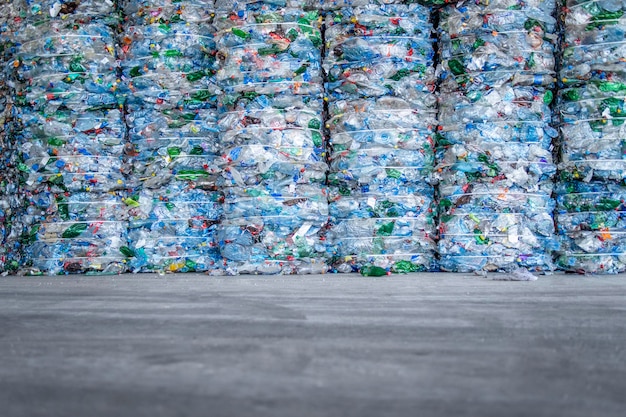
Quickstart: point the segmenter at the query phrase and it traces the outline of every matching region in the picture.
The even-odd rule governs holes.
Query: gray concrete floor
[[[626,412],[626,276],[586,277],[565,275],[541,276],[536,282],[504,282],[468,275],[418,274],[380,278],[339,275],[284,277],[214,278],[201,275],[88,277],[0,278],[0,417],[27,416],[256,416],[485,416],[624,416]]]

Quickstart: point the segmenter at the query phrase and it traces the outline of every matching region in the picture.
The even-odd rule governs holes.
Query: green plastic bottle
[[[388,275],[388,274],[387,270],[381,267],[367,265],[362,267],[360,271],[362,276],[374,276],[378,277]]]

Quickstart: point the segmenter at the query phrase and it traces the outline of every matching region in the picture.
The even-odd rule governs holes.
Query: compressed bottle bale
[[[304,3],[323,10],[334,10],[343,8],[369,6],[375,5],[379,6],[383,5],[400,4],[409,4],[418,3],[425,6],[432,6],[436,7],[455,2],[454,0],[306,0]]]
[[[578,181],[605,180],[619,182],[625,179],[626,168],[623,151],[624,107],[626,84],[624,76],[626,53],[624,46],[624,31],[626,27],[626,20],[623,16],[626,8],[621,2],[602,1],[568,1],[563,16],[565,24],[563,37],[562,68],[559,79],[562,88],[559,94],[558,108],[561,119],[561,157],[560,174],[562,179]]]
[[[607,181],[600,182],[596,181],[587,182],[579,181],[561,181],[557,188],[557,209],[558,231],[562,238],[562,246],[557,255],[557,265],[566,271],[584,273],[620,273],[626,271],[626,259],[625,255],[626,241],[626,212],[624,205],[626,194],[626,186],[622,183]]]
[[[567,181],[588,181],[592,180],[620,182],[626,178],[626,164],[624,143],[626,118],[624,114],[626,97],[622,91],[626,91],[626,84],[612,81],[596,79],[582,85],[562,88],[558,93],[559,102],[557,107],[561,121],[561,151],[560,178]]]
[[[421,189],[417,186],[411,187],[396,186],[391,190],[380,192],[372,191],[362,192],[358,190],[338,189],[331,188],[330,197],[330,213],[333,223],[328,233],[329,246],[333,248],[334,266],[338,272],[349,272],[371,266],[379,267],[391,272],[401,273],[434,270],[436,266],[434,260],[434,240],[435,234],[431,195],[432,189]]]
[[[221,262],[213,234],[222,209],[223,196],[220,192],[191,187],[186,183],[179,181],[168,184],[166,190],[144,188],[137,194],[129,197],[132,201],[127,202],[130,207],[130,266],[133,271],[194,272],[201,271],[219,271]]]
[[[478,270],[514,270],[521,265],[533,270],[542,269],[551,264],[552,253],[550,249],[555,249],[553,217],[554,201],[546,192],[531,193],[517,190],[504,186],[497,188],[490,184],[473,184],[471,188],[467,187],[441,190],[446,196],[439,200],[440,238],[440,265],[442,270],[461,272],[470,272]]]
[[[623,59],[626,53],[624,42],[624,26],[626,22],[624,15],[626,7],[622,2],[609,0],[595,1],[567,0],[565,6],[563,16],[564,24],[562,54],[562,66],[559,81],[565,85],[583,85],[593,80],[624,82],[625,63]]]
[[[2,156],[0,160],[0,273],[15,272],[19,265],[20,257],[19,243],[17,238],[19,227],[19,221],[14,217],[20,206],[19,195],[17,191],[18,183],[18,173],[17,148],[10,133],[12,99],[9,86],[10,82],[7,78],[8,73],[4,69],[10,62],[14,51],[12,38],[14,34],[14,22],[13,18],[19,11],[9,0],[1,0],[0,5],[0,145],[2,149]]]
[[[301,95],[321,93],[322,85],[320,50],[322,46],[321,18],[317,11],[306,12],[299,9],[277,7],[261,2],[247,4],[243,9],[218,8],[215,24],[221,64],[217,76],[220,87],[226,92],[253,91],[257,94],[263,94],[280,92]]]
[[[126,96],[126,122],[129,129],[129,143],[124,152],[132,167],[129,197],[126,202],[129,208],[130,267],[133,272],[206,272],[219,274],[222,267],[221,257],[215,241],[215,229],[221,214],[223,194],[217,190],[217,110],[215,74],[216,68],[216,52],[211,21],[213,14],[213,2],[197,0],[178,2],[124,2],[126,20],[120,42],[124,88]]]
[[[325,127],[329,130],[330,168],[329,174],[331,227],[328,232],[328,243],[334,270],[340,272],[360,271],[369,276],[373,271],[396,272],[411,272],[436,269],[435,254],[434,187],[429,183],[434,164],[434,131],[436,124],[435,70],[433,65],[432,26],[429,9],[418,5],[386,4],[364,4],[358,7],[343,7],[326,15],[326,53],[324,64],[328,77],[329,119]]]
[[[318,185],[301,185],[293,186],[289,185],[283,189],[254,187],[250,188],[230,187],[225,190],[226,196],[223,221],[219,226],[218,235],[222,254],[226,260],[231,273],[246,274],[300,274],[323,273],[327,271],[324,241],[324,230],[328,215],[327,191]]]
[[[433,93],[435,85],[434,68],[432,64],[434,52],[431,39],[432,25],[429,20],[429,12],[427,8],[417,5],[394,5],[378,6],[374,4],[360,7],[342,9],[326,14],[326,49],[325,66],[328,76],[327,90],[330,97],[335,100],[391,96],[402,98],[412,105],[415,109],[433,109],[436,99]]]
[[[214,0],[118,0],[120,7],[124,14],[126,21],[133,25],[148,25],[166,23],[166,24],[179,23],[188,23],[196,25],[202,25],[210,22],[214,15]]]
[[[556,137],[551,108],[555,75],[556,21],[554,17],[555,3],[551,2],[486,1],[462,2],[441,9],[439,32],[441,52],[440,78],[440,103],[436,177],[439,185],[440,242],[439,246],[441,269],[449,271],[499,270],[508,271],[523,266],[534,271],[553,270],[552,252],[557,246],[552,216],[553,204],[551,196],[556,168],[552,156],[552,141]]]
[[[20,192],[25,201],[21,219],[24,228],[20,238],[23,245],[26,271],[32,274],[89,273],[119,273],[126,270],[127,223],[123,207],[126,168],[123,159],[125,128],[122,117],[122,106],[117,91],[119,82],[115,50],[115,8],[109,4],[51,2],[45,14],[40,7],[42,3],[28,3],[29,8],[15,35],[15,54],[11,63],[13,90],[13,135],[20,148],[22,181]]]
[[[125,152],[131,157],[134,164],[134,186],[146,185],[153,186],[160,181],[168,181],[177,171],[189,168],[199,168],[209,165],[216,154],[216,120],[215,51],[211,27],[179,23],[160,23],[141,26],[125,26],[121,49],[123,54],[122,68],[127,96],[127,114],[126,121],[129,128],[130,148]]]
[[[568,271],[583,273],[618,273],[626,270],[623,253],[625,227],[622,219],[626,172],[624,145],[624,107],[626,86],[624,76],[626,53],[624,38],[626,6],[622,2],[608,1],[567,1],[563,16],[564,23],[562,65],[559,80],[560,88],[557,106],[561,124],[559,179],[557,189],[557,227],[561,240],[561,248],[557,255],[557,266]]]
[[[127,240],[126,206],[123,202],[123,192],[96,193],[90,192],[81,192],[65,193],[52,191],[28,195],[29,204],[24,215],[27,223],[32,225],[22,237],[25,244],[26,272],[31,274],[48,273],[119,273],[125,271]]]
[[[285,2],[217,2],[216,20],[218,55],[220,62],[217,80],[221,90],[219,119],[222,174],[220,180],[225,195],[224,216],[218,228],[219,244],[230,274],[287,274],[322,273],[327,271],[325,236],[328,214],[327,192],[324,184],[327,170],[325,144],[322,131],[323,97],[323,83],[321,67],[321,18],[317,12],[293,8]]]
[[[26,19],[31,20],[40,20],[46,17],[57,18],[62,19],[73,16],[89,16],[101,18],[107,18],[118,13],[117,0],[103,0],[99,1],[87,0],[12,0],[20,5]]]
[[[286,94],[278,91],[274,94],[260,94],[252,92],[224,93],[221,99],[219,127],[221,132],[220,145],[223,153],[221,163],[224,167],[218,184],[225,187],[237,186],[241,187],[272,184],[306,184],[310,183],[323,184],[326,178],[325,148],[321,130],[323,105],[321,97]]]

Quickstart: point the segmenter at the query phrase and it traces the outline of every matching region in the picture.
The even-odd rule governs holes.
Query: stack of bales
[[[626,4],[619,1],[591,1],[569,0],[564,11],[564,34],[562,68],[559,78],[561,88],[558,95],[558,110],[561,121],[560,130],[561,136],[559,178],[557,189],[557,226],[561,241],[561,248],[557,257],[557,265],[562,269],[579,272],[616,273],[626,271],[626,207],[624,203],[626,195],[626,40]]]
[[[124,271],[127,245],[127,227],[123,200],[125,183],[123,160],[125,130],[117,87],[119,82],[115,44],[115,28],[119,23],[116,6],[110,1],[89,1],[15,0],[23,11],[14,37],[15,47],[10,66],[12,70],[13,120],[12,136],[21,153],[20,171],[22,175],[20,193],[25,202],[22,217],[24,228],[21,239],[29,273],[118,273]]]
[[[15,141],[10,133],[12,102],[9,74],[7,65],[12,62],[12,56],[15,51],[13,40],[20,14],[19,6],[10,0],[0,0],[0,144],[2,151],[0,159],[0,274],[6,271],[15,272],[19,265],[20,258],[19,235],[19,219],[15,217],[20,207],[20,200],[18,190],[19,179],[18,174],[19,163],[17,157],[18,153]]]
[[[441,75],[438,150],[440,236],[439,247],[441,268],[448,271],[507,270],[524,267],[534,271],[552,270],[551,253],[555,246],[552,191],[556,167],[552,159],[552,141],[555,137],[550,106],[555,73],[556,22],[554,1],[477,0],[462,2],[442,8],[440,24]]]
[[[220,219],[223,196],[216,188],[217,126],[215,72],[216,54],[212,24],[213,13],[213,0],[155,1],[127,1],[122,4],[125,20],[119,43],[126,100],[126,120],[130,140],[124,153],[131,167],[129,193],[126,203],[129,216],[129,264],[133,272],[186,272],[199,271],[217,273],[222,269],[222,264],[215,238],[216,225]]]
[[[408,272],[435,269],[435,227],[433,211],[434,187],[429,183],[434,164],[434,130],[436,126],[436,109],[434,56],[430,10],[425,6],[376,1],[329,11],[326,18],[326,46],[324,66],[327,73],[328,121],[330,171],[328,177],[330,190],[329,203],[331,222],[328,239],[334,270],[341,272],[360,271],[365,274],[379,275],[392,272]]]
[[[224,214],[219,230],[219,243],[229,274],[318,273],[327,271],[325,236],[328,214],[327,193],[324,185],[326,177],[325,145],[322,131],[323,101],[323,81],[321,67],[321,51],[322,45],[321,18],[317,11],[307,11],[284,1],[218,1],[215,23],[220,68],[216,77],[221,90],[219,119],[222,175],[220,182],[225,195]]]

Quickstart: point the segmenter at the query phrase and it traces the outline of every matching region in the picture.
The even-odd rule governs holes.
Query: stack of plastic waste
[[[327,168],[323,132],[323,82],[321,66],[322,32],[319,12],[290,7],[293,2],[277,1],[218,1],[215,24],[220,67],[216,78],[221,89],[219,122],[222,172],[220,184],[225,194],[224,215],[218,234],[220,247],[229,274],[291,274],[322,273],[327,271],[325,235],[328,218],[327,192],[325,186]]]
[[[16,271],[19,265],[20,255],[18,238],[19,232],[19,221],[14,218],[21,205],[17,190],[19,182],[17,172],[18,167],[17,154],[17,149],[10,133],[12,99],[9,86],[10,82],[6,68],[14,52],[13,43],[16,22],[14,18],[19,17],[19,8],[9,0],[0,0],[0,145],[2,152],[0,159],[0,273]]]
[[[328,234],[328,244],[334,270],[340,272],[358,271],[366,275],[381,275],[394,272],[410,272],[435,269],[435,241],[436,227],[433,209],[434,187],[429,183],[434,164],[436,114],[434,52],[429,8],[416,4],[408,5],[401,2],[375,2],[353,7],[345,7],[329,12],[326,17],[326,49],[324,65],[327,75],[327,89],[329,116],[326,126],[329,134],[330,168],[328,179],[330,188],[329,205],[332,224]]]
[[[138,1],[124,0],[122,4],[125,20],[120,40],[124,92],[126,96],[126,121],[129,131],[129,143],[124,152],[132,168],[129,196],[126,201],[129,211],[129,264],[132,272],[199,272],[220,273],[222,262],[215,239],[216,226],[220,218],[223,195],[216,187],[217,167],[217,93],[215,81],[216,55],[213,26],[214,5],[212,0],[154,1]]]
[[[444,7],[441,12],[439,33],[441,54],[438,159],[440,234],[439,248],[441,269],[448,271],[509,271],[521,267],[534,271],[547,271],[554,268],[551,259],[556,243],[552,212],[555,205],[551,197],[556,167],[552,158],[552,141],[556,137],[550,105],[553,99],[552,89],[555,81],[555,50],[557,39],[554,1],[524,0],[474,0]]]
[[[119,273],[126,270],[127,226],[124,213],[124,193],[125,181],[122,157],[124,146],[125,128],[117,92],[118,78],[115,48],[115,28],[119,23],[116,7],[111,1],[42,1],[16,0],[23,10],[14,36],[15,48],[9,67],[12,72],[13,121],[11,134],[21,153],[20,171],[22,183],[19,192],[24,204],[21,220],[24,228],[20,237],[23,245],[26,271],[33,274],[92,273]]]
[[[564,31],[562,69],[559,75],[560,88],[557,107],[561,124],[559,180],[557,191],[557,227],[562,242],[557,258],[557,266],[568,271],[591,273],[616,273],[626,271],[626,207],[623,202],[626,192],[626,104],[626,4],[618,0],[591,1],[569,0],[564,9]]]
[[[454,0],[305,0],[298,3],[305,4],[324,10],[336,10],[343,7],[351,7],[370,6],[376,4],[380,5],[383,4],[409,4],[418,3],[425,6],[431,6],[435,7],[457,2]],[[297,0],[289,0],[293,2]]]

